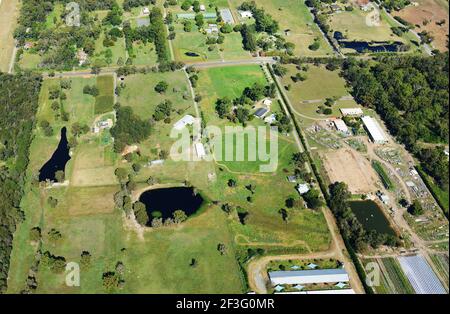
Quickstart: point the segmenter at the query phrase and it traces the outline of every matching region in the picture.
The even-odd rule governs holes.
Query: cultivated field
[[[399,11],[392,12],[394,16],[399,16],[415,26],[415,31],[420,32],[424,30],[430,33],[434,38],[432,45],[436,48],[442,51],[448,50],[447,43],[448,43],[449,25],[449,5],[447,0],[417,0],[418,6],[409,6]]]
[[[344,182],[348,185],[349,191],[353,194],[365,194],[377,191],[377,184],[379,180],[369,161],[367,160],[359,154],[349,149],[339,149],[341,150],[332,151],[322,154],[323,163],[328,177],[329,177],[330,182]]]
[[[374,269],[366,265],[369,263],[374,263],[379,266],[380,271],[379,280],[379,284],[375,284],[373,288],[377,294],[414,294],[415,292],[402,270],[398,261],[395,258],[389,257],[388,258],[366,259],[363,260],[364,265],[369,269]]]

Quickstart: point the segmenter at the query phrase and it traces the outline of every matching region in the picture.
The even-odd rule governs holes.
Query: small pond
[[[193,188],[187,187],[173,187],[171,188],[151,189],[141,194],[139,201],[145,204],[150,222],[153,218],[157,218],[161,217],[164,220],[168,218],[173,218],[173,213],[177,210],[183,210],[188,217],[197,212],[203,203],[203,199],[199,193],[195,194]]]
[[[39,172],[39,180],[40,182],[48,180],[55,181],[55,173],[60,170],[64,171],[67,163],[71,158],[69,154],[69,149],[68,142],[66,133],[67,131],[66,127],[61,128],[61,138],[58,146],[51,157],[42,167]]]
[[[381,208],[372,200],[367,200],[363,201],[350,201],[350,207],[353,212],[366,231],[374,230],[380,233],[384,233],[392,235],[396,235],[394,231],[391,227],[388,220],[383,213]]]
[[[200,55],[194,52],[186,52],[185,55],[191,57],[200,57]]]
[[[339,44],[344,48],[353,49],[359,53],[362,53],[367,51],[372,52],[397,52],[402,44],[401,42],[388,43],[386,42],[375,42],[353,41],[347,41],[339,40]]]

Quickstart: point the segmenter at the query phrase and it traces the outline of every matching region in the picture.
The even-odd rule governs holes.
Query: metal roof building
[[[340,268],[338,269],[323,269],[311,270],[289,271],[275,271],[269,272],[269,276],[271,281],[274,286],[278,285],[289,284],[291,285],[296,284],[328,283],[341,282],[349,282],[349,277],[345,269]]]
[[[190,115],[189,115],[184,116],[184,117],[174,124],[174,128],[178,130],[180,130],[184,128],[184,127],[188,125],[192,125],[195,121],[195,119],[194,117]]]
[[[349,131],[348,127],[342,119],[337,119],[333,121],[337,130],[343,133],[348,133]]]
[[[364,116],[361,118],[373,142],[379,144],[383,144],[387,142],[388,142],[387,138],[384,132],[381,127],[375,119],[369,116]]]
[[[234,24],[234,19],[230,10],[231,9],[224,8],[226,9],[220,9],[220,14],[222,18],[223,21],[228,24]]]
[[[332,290],[318,290],[302,291],[284,292],[278,294],[355,294],[355,291],[352,289],[334,289]]]

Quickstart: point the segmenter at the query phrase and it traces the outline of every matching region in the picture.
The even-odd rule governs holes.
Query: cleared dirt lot
[[[432,45],[436,48],[442,51],[447,50],[446,44],[447,42],[447,36],[449,33],[449,8],[448,1],[444,0],[416,0],[420,4],[417,6],[410,6],[398,12],[394,12],[393,14],[401,17],[407,21],[415,25],[420,25],[414,29],[418,32],[425,30],[432,34],[434,38]],[[445,22],[440,25],[435,23],[440,23],[445,20]]]
[[[360,194],[372,192],[376,192],[377,188],[376,183],[378,182],[378,178],[369,161],[356,152],[349,149],[339,149],[339,150],[323,153],[322,158],[326,172],[331,182],[344,182],[348,185],[349,191],[353,194]]]
[[[12,54],[14,49],[14,44],[13,33],[16,23],[16,19],[18,15],[19,11],[19,0],[0,0],[0,71],[4,72],[8,72]]]

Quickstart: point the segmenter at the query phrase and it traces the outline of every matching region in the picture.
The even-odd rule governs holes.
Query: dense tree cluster
[[[150,134],[151,130],[151,126],[150,122],[142,120],[136,115],[133,112],[132,107],[119,107],[117,111],[117,122],[111,130],[111,133],[114,138],[114,148],[116,152],[121,152],[127,144],[128,145],[135,143],[138,143],[146,139]]]
[[[165,63],[169,62],[169,51],[167,43],[167,36],[166,29],[164,23],[164,19],[162,13],[160,9],[156,7],[153,7],[150,13],[150,17],[151,25],[150,25],[153,38],[153,41],[155,45],[159,63]]]
[[[13,234],[17,224],[24,220],[24,214],[20,207],[20,201],[23,193],[24,177],[28,163],[28,154],[31,141],[31,135],[35,122],[35,114],[37,109],[39,92],[41,83],[41,77],[35,74],[21,74],[16,76],[0,73],[0,161],[8,162],[0,166],[0,284],[0,293],[6,288]]]
[[[442,186],[448,185],[448,162],[443,152],[434,152],[422,148],[419,142],[448,143],[449,131],[448,123],[449,113],[449,80],[448,53],[436,55],[432,57],[381,57],[375,65],[350,59],[344,63],[344,75],[353,88],[353,94],[358,103],[376,109],[386,123],[392,134],[405,144],[407,148],[418,156],[425,170]]]
[[[145,6],[152,4],[156,4],[156,0],[124,0],[123,4],[123,8],[124,10],[129,12],[132,8],[136,7]]]

